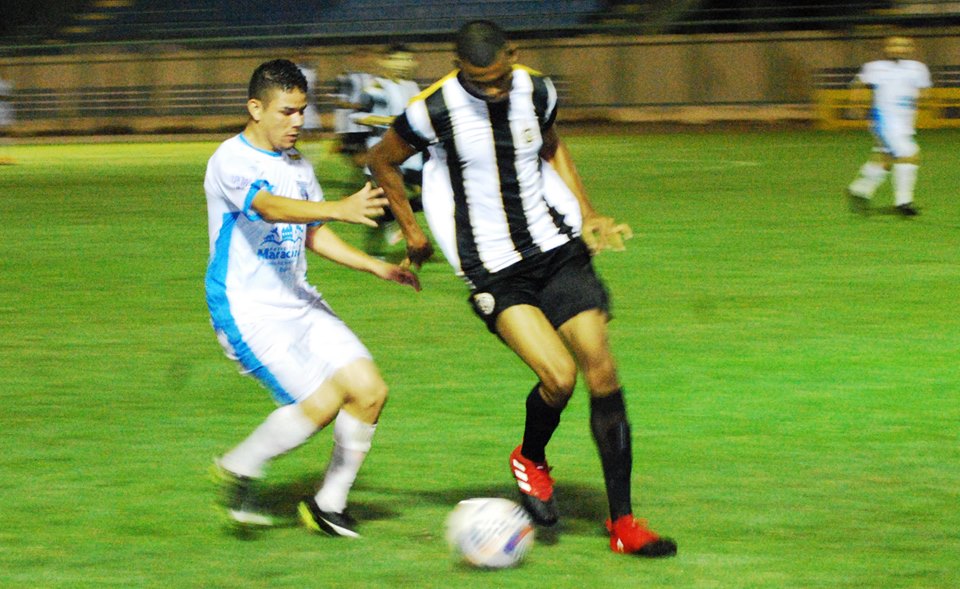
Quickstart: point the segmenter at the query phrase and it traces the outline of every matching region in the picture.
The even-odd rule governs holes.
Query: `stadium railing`
[[[857,68],[834,68],[817,72],[815,77],[817,88],[814,94],[817,126],[826,130],[859,129],[868,127],[871,96],[869,89],[851,89],[847,86],[857,73]],[[931,66],[931,75],[934,87],[926,91],[918,106],[916,125],[920,129],[960,128],[960,65]]]

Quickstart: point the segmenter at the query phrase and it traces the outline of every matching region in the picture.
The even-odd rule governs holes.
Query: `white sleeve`
[[[406,117],[412,130],[427,143],[433,143],[437,141],[437,136],[432,124],[426,104],[424,100],[417,100],[410,103],[405,110]]]
[[[272,191],[274,187],[265,179],[261,177],[258,169],[249,162],[238,159],[227,157],[222,153],[217,153],[209,162],[205,186],[209,193],[218,195],[226,200],[237,210],[241,212],[250,220],[258,220],[261,216],[250,206],[254,196],[262,189]]]
[[[869,86],[875,85],[875,75],[876,71],[875,62],[868,62],[863,65],[855,78],[855,80],[860,82]]]
[[[917,62],[917,88],[928,88],[932,87],[932,82],[929,70],[923,63]]]

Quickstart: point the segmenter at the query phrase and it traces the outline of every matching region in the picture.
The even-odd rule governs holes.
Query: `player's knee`
[[[364,415],[378,414],[387,401],[389,390],[385,382],[376,373],[355,379],[348,393],[348,401],[357,412]]]
[[[619,387],[619,379],[615,363],[612,358],[608,356],[604,356],[596,359],[592,359],[584,365],[584,378],[590,391],[605,391],[614,390]]]
[[[573,393],[576,383],[576,364],[570,359],[569,361],[559,362],[545,370],[540,376],[541,380],[541,390],[546,402],[553,407],[561,408],[566,405]]]

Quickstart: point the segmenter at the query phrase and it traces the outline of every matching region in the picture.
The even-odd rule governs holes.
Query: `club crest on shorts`
[[[479,293],[472,296],[473,297],[474,304],[479,312],[483,315],[488,316],[495,310],[495,299],[493,295],[489,293]]]

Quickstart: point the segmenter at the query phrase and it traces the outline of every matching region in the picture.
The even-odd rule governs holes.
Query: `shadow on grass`
[[[373,501],[351,500],[349,508],[351,515],[361,522],[368,522],[401,518],[406,507],[413,511],[425,504],[452,508],[458,502],[464,499],[482,497],[499,497],[517,501],[518,497],[512,485],[477,485],[435,490],[411,488],[406,489],[386,488],[371,482],[356,485],[355,489],[395,496],[395,500]],[[608,515],[606,495],[601,486],[592,486],[574,483],[557,483],[555,491],[562,518],[556,526],[549,528],[538,528],[537,543],[551,545],[557,543],[559,534],[569,534],[589,536],[604,535],[603,522]],[[313,474],[289,482],[264,485],[260,491],[260,503],[265,510],[274,517],[276,527],[293,527],[299,525],[297,517],[297,506],[300,501],[316,492],[319,481]]]
[[[557,543],[559,534],[569,534],[589,536],[604,535],[603,522],[608,517],[607,498],[602,487],[585,485],[574,483],[556,483],[555,494],[561,515],[560,523],[550,528],[537,527],[537,543],[551,545]],[[407,489],[385,488],[371,484],[357,487],[372,491],[403,497],[399,504],[409,503],[414,510],[417,505],[428,504],[452,508],[460,501],[468,498],[495,497],[519,501],[517,492],[512,484],[505,483],[498,485],[474,485],[434,490],[413,488]]]

